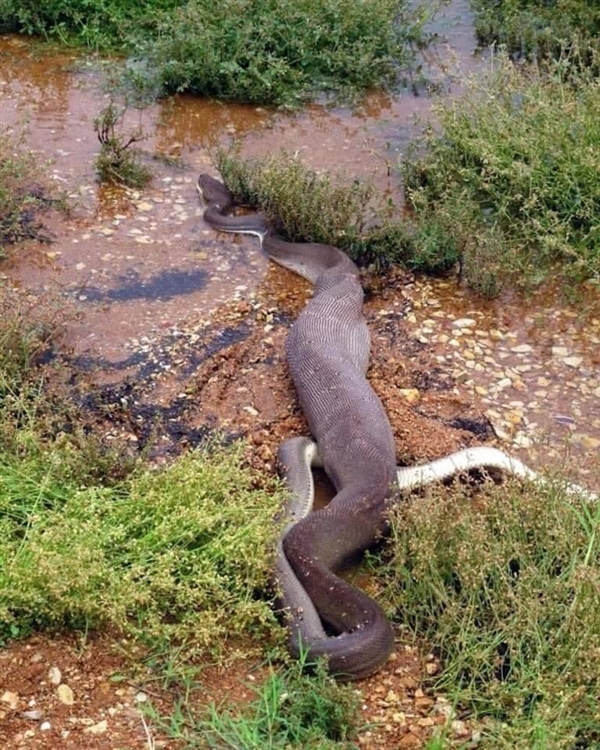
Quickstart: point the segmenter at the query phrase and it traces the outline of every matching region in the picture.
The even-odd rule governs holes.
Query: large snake
[[[372,545],[387,529],[387,510],[397,492],[448,478],[458,472],[481,468],[496,468],[536,482],[539,476],[517,460],[495,448],[481,447],[463,450],[423,466],[397,468],[393,432],[383,406],[366,378],[371,338],[362,312],[363,294],[357,266],[337,247],[315,243],[289,243],[276,236],[264,215],[228,216],[234,202],[230,191],[219,181],[203,173],[198,180],[198,191],[207,203],[203,218],[216,230],[257,235],[269,258],[314,283],[314,295],[298,317],[285,343],[288,365],[314,441],[304,437],[288,439],[279,448],[279,458],[290,492],[290,500],[284,512],[287,522],[277,546],[275,574],[288,627],[290,652],[312,660],[325,656],[330,673],[345,679],[362,679],[379,669],[393,650],[394,632],[382,609],[374,600],[336,574],[346,563]],[[327,507],[311,513],[314,494],[311,468],[315,464],[323,467],[337,492]],[[566,491],[595,497],[573,484]]]

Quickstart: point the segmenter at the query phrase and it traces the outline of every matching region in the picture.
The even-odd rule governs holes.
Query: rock
[[[456,320],[452,322],[452,325],[459,328],[469,328],[475,325],[476,321],[474,319],[466,318],[462,318]]]
[[[22,717],[30,720],[37,721],[41,719],[43,715],[41,711],[34,709],[35,710],[30,710],[22,712]]]
[[[41,723],[40,727],[40,731],[47,731],[51,729],[51,725],[50,722],[46,721],[45,721]]]
[[[411,388],[407,389],[399,389],[399,394],[409,403],[417,403],[420,399],[420,392],[416,389]]]
[[[59,700],[63,705],[74,705],[74,694],[72,690],[67,684],[62,684],[58,686],[56,693]]]
[[[552,355],[557,357],[564,358],[569,356],[569,352],[567,348],[558,346],[553,346],[551,349]]]
[[[523,353],[528,353],[532,351],[532,347],[530,345],[526,344],[522,344],[514,347],[511,347],[510,351],[514,353],[520,354]]]
[[[52,684],[56,686],[60,685],[62,678],[61,670],[57,667],[51,667],[48,673],[48,678]]]
[[[108,728],[107,720],[102,720],[88,727],[83,731],[86,733],[96,735],[102,734],[106,732]]]
[[[562,360],[564,364],[568,366],[573,368],[577,368],[582,364],[583,358],[579,356],[572,357],[567,357]]]
[[[17,693],[6,690],[0,698],[0,702],[8,704],[9,708],[13,709],[13,710],[17,708],[19,701],[19,696]]]

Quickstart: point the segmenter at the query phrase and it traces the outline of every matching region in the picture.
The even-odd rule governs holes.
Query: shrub
[[[420,35],[420,22],[414,13],[409,13],[407,2],[395,0],[265,0],[228,0],[215,4],[199,0],[190,1],[160,22],[157,39],[146,45],[146,53],[167,91],[188,91],[242,101],[266,103],[292,103],[324,91],[353,92],[381,85],[390,86],[396,81],[398,70],[410,61],[409,45]]]
[[[152,172],[148,167],[141,163],[140,153],[135,144],[146,138],[140,127],[131,133],[120,132],[126,108],[119,108],[112,100],[94,121],[94,127],[101,146],[100,151],[96,158],[96,168],[98,176],[101,182],[117,183],[130,187],[143,187],[152,179]]]
[[[118,49],[136,56],[129,66],[129,73],[138,85],[143,79],[150,90],[158,86],[165,92],[184,91],[247,102],[292,104],[325,92],[337,95],[352,95],[369,88],[395,85],[400,71],[407,68],[414,58],[413,47],[421,42],[425,10],[412,10],[407,0],[225,0],[217,3],[210,0],[146,0],[142,4],[129,0],[52,0],[32,1],[0,0],[0,28],[53,37],[99,49]]]
[[[517,70],[503,57],[482,82],[472,82],[466,94],[458,100],[440,104],[436,110],[441,125],[438,132],[429,131],[420,145],[409,153],[402,165],[408,200],[417,226],[445,225],[463,261],[467,281],[476,288],[498,290],[507,279],[525,288],[539,283],[552,274],[562,279],[570,289],[576,289],[579,281],[600,276],[600,252],[597,218],[600,207],[600,173],[597,168],[600,151],[600,121],[596,115],[600,106],[600,81],[583,73],[567,83],[556,68],[552,76],[530,69],[525,73]]]

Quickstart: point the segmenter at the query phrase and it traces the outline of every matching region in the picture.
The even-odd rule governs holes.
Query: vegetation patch
[[[19,310],[19,299],[8,290],[2,289],[0,392],[0,639],[22,635],[34,629],[63,627],[87,629],[111,626],[155,648],[185,643],[189,656],[199,652],[217,654],[227,638],[251,635],[265,637],[276,623],[265,596],[271,565],[274,511],[283,498],[274,483],[267,486],[244,466],[240,445],[227,448],[214,444],[190,453],[163,471],[134,465],[124,454],[104,448],[77,422],[70,406],[44,394],[37,363],[57,332],[54,319],[33,321],[31,307]]]
[[[524,73],[514,68],[506,59],[500,59],[487,79],[472,83],[462,99],[440,104],[436,110],[441,125],[438,132],[429,131],[420,147],[426,149],[422,156],[415,148],[402,165],[408,201],[418,227],[442,228],[452,242],[469,284],[488,294],[497,292],[507,279],[517,286],[534,286],[551,275],[575,290],[581,281],[600,277],[600,244],[597,217],[600,210],[600,121],[597,114],[600,103],[600,81],[583,73],[566,83],[557,67],[552,76],[531,69]]]
[[[543,487],[511,481],[499,486],[485,483],[474,499],[472,490],[460,486],[433,492],[398,507],[394,514],[390,556],[380,574],[390,614],[437,650],[443,669],[433,685],[482,721],[484,736],[480,747],[561,750],[597,747],[600,741],[597,697],[600,685],[600,505],[566,494],[560,482]]]
[[[305,672],[303,663],[297,662],[276,672],[272,671],[259,688],[253,688],[256,698],[244,709],[221,708],[213,705],[199,715],[186,705],[179,705],[167,725],[162,717],[154,715],[153,719],[174,739],[183,740],[187,748],[209,748],[213,750],[295,750],[352,750],[358,746],[348,740],[357,732],[356,719],[360,704],[360,693],[350,687],[337,684],[320,666],[310,675]]]
[[[139,149],[134,145],[147,138],[140,127],[132,132],[127,133],[123,131],[123,119],[126,110],[111,101],[101,112],[94,122],[94,126],[100,145],[100,151],[96,158],[96,171],[101,182],[115,183],[134,188],[144,187],[151,180],[152,176],[151,170],[141,162],[141,155]]]
[[[598,65],[600,49],[600,5],[594,0],[470,0],[475,13],[475,26],[480,43],[484,45],[497,44],[506,45],[511,54],[531,59],[558,58],[568,54],[580,65]]]
[[[0,259],[6,257],[9,246],[26,239],[34,239],[40,241],[49,241],[43,232],[43,228],[37,217],[39,213],[51,203],[55,201],[37,179],[39,170],[33,155],[25,150],[21,139],[17,138],[7,129],[0,131]]]
[[[413,10],[407,0],[228,0],[216,3],[209,0],[122,2],[115,0],[43,0],[36,2],[0,1],[0,28],[47,36],[97,49],[118,49],[132,55],[128,72],[136,84],[167,92],[186,91],[240,101],[280,104],[292,104],[325,92],[345,96],[376,87],[389,87],[397,82],[399,71],[406,70],[414,59],[414,50],[421,41],[425,10]]]
[[[260,160],[242,160],[235,149],[216,151],[215,164],[237,202],[259,209],[267,214],[281,235],[291,241],[319,242],[334,245],[342,249],[358,262],[364,264],[373,263],[382,268],[394,261],[409,261],[410,242],[406,228],[401,222],[391,219],[381,221],[388,208],[383,198],[372,185],[356,179],[351,182],[346,175],[321,174],[307,168],[286,151]]]
[[[390,262],[400,262],[415,270],[436,274],[459,266],[467,285],[486,296],[496,296],[506,285],[528,290],[551,278],[567,293],[576,296],[582,282],[597,283],[600,278],[600,239],[597,218],[600,212],[600,118],[600,81],[584,71],[564,77],[559,65],[550,72],[532,68],[517,70],[506,57],[499,57],[486,78],[470,82],[466,94],[458,100],[440,103],[436,108],[438,124],[410,148],[401,165],[409,213],[404,213],[370,185],[343,175],[330,176],[307,169],[286,152],[260,160],[242,160],[236,151],[218,151],[214,162],[238,201],[267,212],[281,233],[293,241],[318,241],[338,246],[360,263],[374,263],[383,270]]]

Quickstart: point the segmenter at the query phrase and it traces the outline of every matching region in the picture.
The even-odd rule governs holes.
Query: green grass
[[[241,159],[235,150],[218,150],[214,156],[216,166],[237,202],[259,209],[268,214],[280,234],[292,241],[322,242],[340,247],[358,262],[364,265],[372,263],[381,269],[395,261],[409,261],[409,237],[402,222],[387,218],[379,219],[389,211],[384,199],[371,183],[352,180],[342,173],[335,175],[319,173],[309,169],[287,152],[278,153],[261,160]]]
[[[167,468],[158,471],[133,461],[125,453],[105,448],[85,423],[85,416],[64,398],[45,391],[43,373],[36,364],[58,333],[53,310],[44,316],[40,303],[22,303],[17,294],[4,287],[1,291],[0,354],[0,640],[44,628],[115,629],[155,649],[186,644],[188,658],[196,653],[217,654],[227,639],[242,636],[258,643],[279,631],[266,594],[271,567],[274,511],[282,499],[275,483],[270,484],[245,467],[240,445],[227,448],[216,443],[188,454]]]
[[[426,9],[412,9],[407,0],[225,0],[218,3],[209,0],[124,2],[115,0],[43,0],[39,2],[0,1],[0,28],[51,37],[66,43],[84,45],[93,49],[122,51],[133,56],[128,73],[137,85],[166,92],[183,91],[246,102],[292,104],[326,93],[347,97],[374,87],[391,87],[397,83],[399,71],[406,70],[414,61],[414,50],[423,40],[422,30]]]
[[[441,659],[442,671],[435,679],[435,687],[483,722],[482,748],[565,750],[597,747],[600,740],[600,720],[597,701],[600,685],[600,505],[574,497],[568,500],[560,483],[544,487],[507,482],[500,486],[486,484],[473,499],[473,491],[463,487],[434,491],[399,508],[395,514],[388,558],[380,572],[380,581],[389,609],[399,622],[430,644]]]
[[[251,686],[256,697],[246,706],[233,709],[212,704],[206,709],[192,711],[188,702],[178,704],[169,720],[152,711],[152,718],[168,736],[183,742],[186,748],[208,748],[214,750],[355,750],[358,746],[350,741],[357,729],[356,719],[360,703],[360,694],[351,687],[338,684],[321,668],[309,676],[300,662],[276,671],[271,670],[259,687]]]
[[[480,43],[485,45],[494,44],[506,45],[509,51],[513,54],[531,59],[541,59],[549,57],[560,57],[567,52],[574,54],[579,64],[598,64],[600,28],[600,7],[595,0],[471,0],[471,5],[475,13],[475,26]]]
[[[583,73],[566,81],[557,67],[551,75],[534,69],[519,71],[501,56],[484,81],[472,82],[466,94],[458,100],[442,103],[437,108],[440,129],[430,130],[419,147],[408,154],[402,165],[408,200],[416,224],[422,229],[443,230],[452,243],[456,258],[462,260],[467,283],[483,292],[495,294],[507,281],[517,286],[532,287],[550,277],[560,280],[566,289],[576,292],[582,281],[600,278],[600,244],[597,218],[600,207],[600,172],[597,167],[600,154],[600,81]]]

